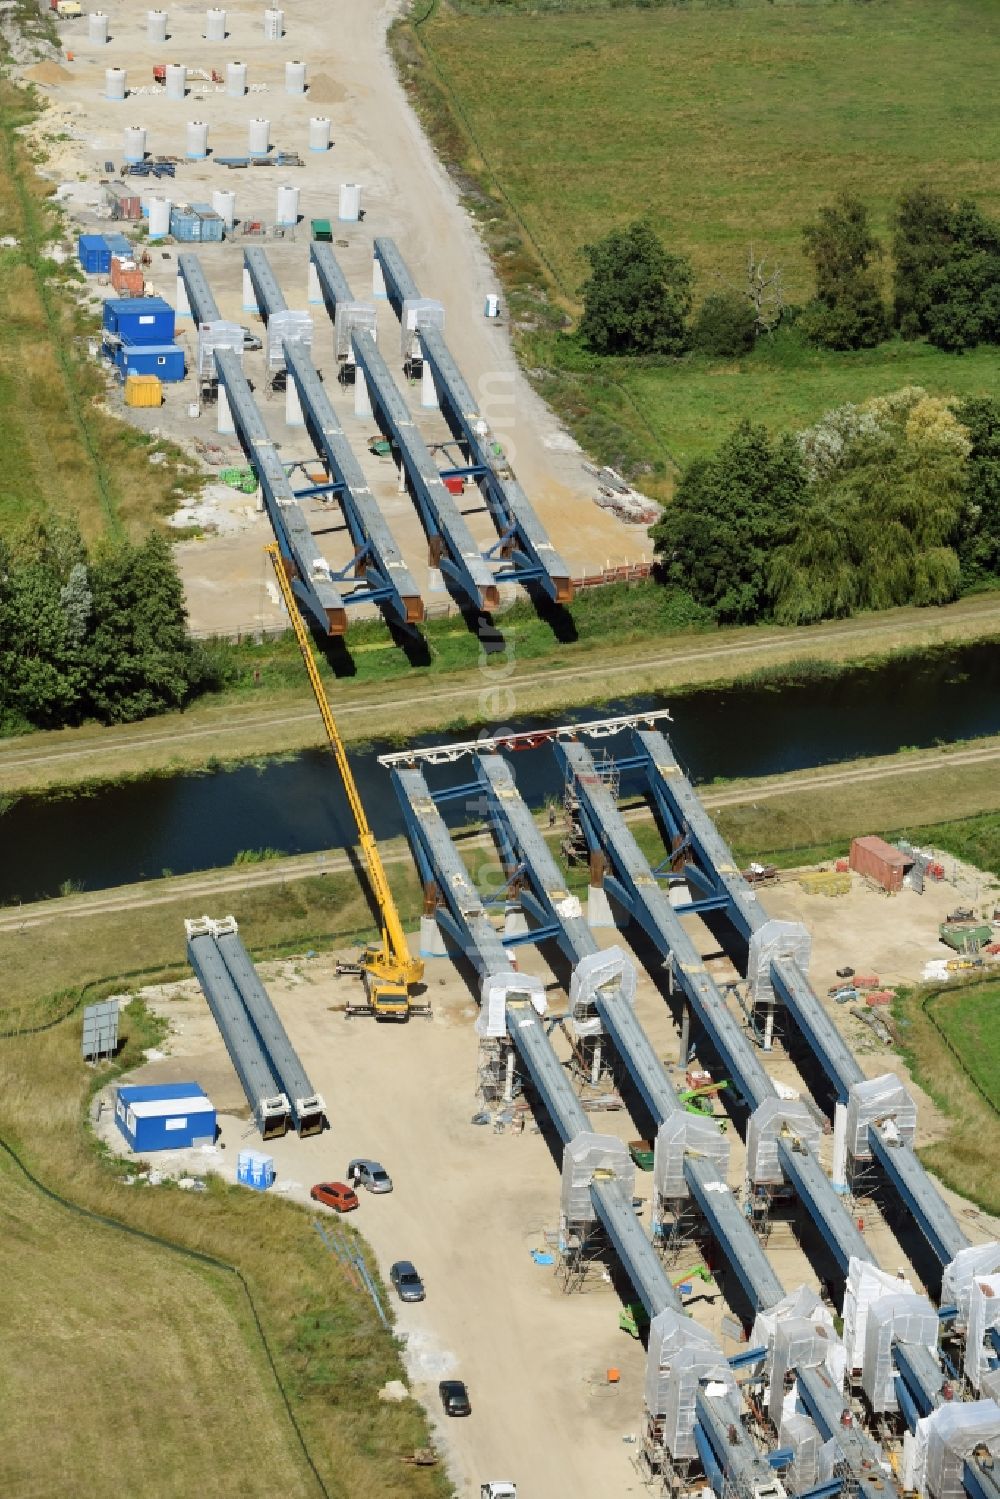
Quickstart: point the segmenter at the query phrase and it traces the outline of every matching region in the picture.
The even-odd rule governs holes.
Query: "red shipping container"
[[[879,979],[877,975],[855,975],[852,980],[854,987],[861,989],[876,989],[879,985]]]
[[[878,837],[871,836],[852,839],[850,854],[850,865],[851,869],[869,878],[889,892],[899,891],[902,887],[904,874],[913,866],[913,860]]]
[[[886,990],[872,990],[865,995],[865,1002],[867,1006],[872,1007],[888,1005],[892,1002],[894,995],[892,991]]]
[[[461,476],[447,477],[443,481],[447,490],[453,495],[459,496],[464,492],[465,482]]]

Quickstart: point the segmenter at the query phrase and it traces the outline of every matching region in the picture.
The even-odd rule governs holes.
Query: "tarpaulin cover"
[[[244,336],[242,326],[222,320],[214,320],[198,325],[198,371],[201,378],[217,376],[214,354],[217,349],[228,349],[236,355],[242,368],[244,345]]]
[[[886,1120],[885,1136],[894,1142],[897,1138],[904,1145],[912,1145],[916,1127],[916,1105],[898,1077],[891,1072],[856,1084],[850,1088],[847,1110],[847,1148],[852,1156],[869,1156],[871,1152],[868,1136],[869,1125],[882,1120]]]
[[[789,1371],[812,1369],[824,1366],[841,1389],[844,1370],[843,1348],[833,1329],[825,1321],[786,1317],[778,1321],[771,1358],[770,1387],[768,1406],[772,1422],[776,1427],[780,1425],[785,1379]]]
[[[729,1144],[715,1122],[707,1117],[683,1112],[669,1116],[658,1129],[654,1147],[654,1188],[660,1198],[688,1198],[689,1192],[683,1171],[684,1155],[694,1153],[710,1159],[717,1169],[722,1183],[726,1183],[729,1160]]]
[[[627,1201],[631,1201],[635,1183],[635,1168],[625,1143],[615,1137],[586,1132],[578,1135],[564,1147],[563,1157],[561,1195],[561,1213],[567,1222],[592,1222],[596,1216],[589,1188],[596,1172],[608,1173],[616,1180]]]
[[[937,1347],[939,1321],[934,1306],[924,1296],[890,1293],[871,1302],[868,1309],[865,1335],[862,1386],[875,1413],[897,1410],[892,1349],[893,1341],[900,1341],[923,1346],[934,1352]]]
[[[377,341],[376,314],[375,307],[367,303],[353,302],[338,302],[334,313],[334,333],[335,355],[338,361],[354,362],[351,340],[352,333],[356,331],[369,333],[373,342]]]
[[[547,1003],[543,982],[537,977],[512,971],[486,976],[482,978],[480,1011],[475,1024],[476,1033],[482,1037],[502,1037],[507,1035],[506,1005],[510,998],[527,998],[538,1015],[546,1014]]]
[[[271,314],[266,328],[268,369],[274,371],[285,368],[283,344],[288,342],[307,353],[312,349],[314,334],[314,322],[310,313],[285,309]]]
[[[655,1316],[650,1326],[646,1369],[645,1398],[648,1413],[663,1420],[664,1444],[674,1459],[694,1458],[697,1454],[693,1435],[696,1417],[696,1400],[700,1381],[709,1379],[724,1384],[737,1404],[739,1400],[735,1378],[722,1351],[711,1332],[670,1308]]]
[[[747,974],[751,998],[754,1003],[769,1003],[775,998],[771,974],[772,965],[777,959],[788,958],[795,962],[803,975],[807,975],[811,956],[811,936],[802,923],[770,919],[750,935]]]
[[[965,1374],[976,1391],[981,1391],[983,1376],[989,1372],[995,1360],[995,1353],[990,1343],[989,1353],[983,1345],[989,1331],[1000,1328],[1000,1275],[976,1276],[972,1281],[964,1362]]]
[[[813,1151],[818,1149],[821,1134],[820,1125],[803,1103],[768,1097],[751,1115],[747,1137],[747,1175],[754,1184],[781,1185],[785,1180],[778,1156],[778,1138],[783,1134],[796,1138]]]
[[[957,1306],[956,1327],[963,1328],[967,1326],[968,1321],[972,1282],[975,1277],[992,1275],[1000,1272],[1000,1244],[994,1241],[983,1245],[970,1246],[960,1251],[945,1269],[942,1276],[941,1306]]]
[[[401,319],[401,356],[404,361],[413,353],[413,333],[423,327],[434,327],[444,331],[445,315],[442,303],[433,299],[422,297],[404,299],[402,304]]]
[[[801,1494],[816,1486],[820,1443],[819,1432],[813,1421],[805,1414],[792,1414],[783,1417],[779,1429],[779,1448],[792,1448],[794,1456],[787,1472],[789,1484],[793,1492]]]
[[[913,1287],[908,1280],[885,1272],[869,1263],[852,1257],[850,1261],[843,1306],[843,1339],[847,1352],[849,1369],[863,1371],[866,1345],[867,1318],[871,1304],[887,1295],[915,1295]]]
[[[573,1018],[573,1029],[577,1036],[601,1034],[601,1022],[593,1012],[593,1003],[598,990],[617,986],[624,1000],[634,1004],[637,987],[636,969],[632,961],[619,946],[614,946],[606,950],[586,956],[576,965],[571,977],[569,995]]]
[[[1000,1408],[994,1400],[982,1400],[976,1402],[944,1404],[926,1418],[926,1459],[923,1487],[932,1499],[964,1499],[963,1468],[965,1461],[981,1443],[995,1456],[1000,1457]]]
[[[805,1286],[800,1286],[797,1290],[788,1294],[772,1307],[757,1313],[750,1336],[750,1347],[766,1347],[765,1373],[769,1378],[771,1373],[776,1330],[780,1320],[804,1318],[814,1322],[820,1321],[833,1328],[833,1314],[824,1304],[818,1294]]]

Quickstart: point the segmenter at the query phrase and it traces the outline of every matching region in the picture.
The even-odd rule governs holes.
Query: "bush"
[[[580,339],[598,355],[680,354],[689,346],[686,321],[692,306],[693,270],[685,257],[668,253],[647,221],[637,221],[624,230],[616,230],[597,243],[583,248],[591,267],[591,276],[581,289],[585,309],[579,325]]]
[[[722,291],[709,295],[702,304],[692,328],[691,342],[695,350],[706,355],[724,357],[736,357],[749,353],[754,345],[756,333],[756,314],[748,299],[736,291]]]
[[[813,343],[839,350],[875,347],[889,335],[888,317],[882,299],[875,264],[883,256],[882,246],[870,231],[867,209],[861,201],[845,193],[833,205],[821,209],[817,221],[803,230],[807,254],[813,263],[816,281],[816,296],[800,317],[800,326]]]

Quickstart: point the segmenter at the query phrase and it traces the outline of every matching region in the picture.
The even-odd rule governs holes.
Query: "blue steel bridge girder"
[[[196,254],[189,252],[178,254],[177,265],[179,275],[182,281],[196,326],[205,323],[222,320],[220,312],[202,267]]]
[[[249,246],[244,249],[244,265],[250,277],[260,314],[266,322],[276,313],[287,311],[287,304],[264,249],[259,246]]]
[[[522,487],[512,475],[499,472],[478,406],[438,327],[421,327],[419,332],[422,354],[432,370],[442,410],[453,434],[467,448],[470,459],[469,470],[479,479],[481,492],[508,554],[513,579],[525,583],[538,583],[556,603],[570,603],[573,593],[570,570],[564,559],[558,554]],[[389,300],[398,318],[402,316],[404,303],[421,295],[393,239],[377,236],[373,251],[382,271]]]

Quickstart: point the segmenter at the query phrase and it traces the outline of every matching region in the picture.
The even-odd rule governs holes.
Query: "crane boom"
[[[355,823],[365,868],[379,912],[382,926],[380,947],[366,949],[361,964],[370,982],[373,1005],[378,1016],[381,1005],[395,997],[397,1008],[406,1002],[407,991],[423,978],[423,962],[411,954],[376,841],[371,829],[322,680],[310,640],[277,545],[271,542],[267,548],[300,650]]]

